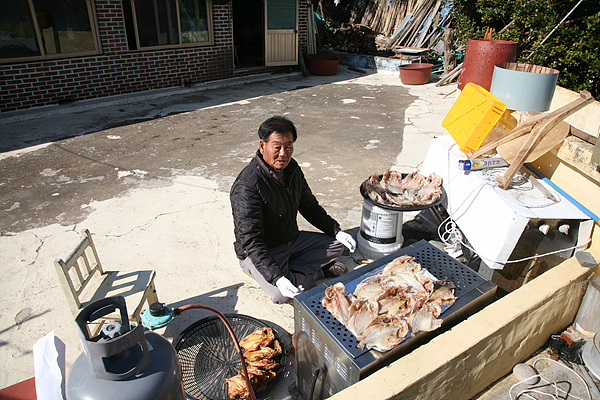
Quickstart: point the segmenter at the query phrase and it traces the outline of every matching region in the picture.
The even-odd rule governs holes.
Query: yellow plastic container
[[[469,82],[465,86],[461,93],[442,122],[442,126],[447,129],[450,134],[455,140],[463,152],[474,151],[478,149],[493,128],[497,125],[501,125],[504,129],[511,130],[516,126],[516,121],[507,108],[506,104],[493,95],[487,90],[476,84]]]

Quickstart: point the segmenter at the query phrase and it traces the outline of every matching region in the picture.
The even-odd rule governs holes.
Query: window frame
[[[157,50],[179,48],[186,48],[204,46],[209,46],[214,44],[213,12],[212,7],[212,1],[208,0],[194,0],[198,2],[204,1],[206,9],[207,17],[208,41],[200,42],[182,42],[181,20],[179,10],[179,0],[171,0],[175,2],[177,17],[178,41],[180,43],[172,44],[163,44],[148,46],[141,46],[138,25],[138,21],[136,13],[136,9],[135,0],[123,0],[129,2],[135,37],[135,48],[131,47],[131,43],[128,43],[128,47],[130,51],[140,51]],[[129,22],[125,20],[124,22],[125,26]]]
[[[92,35],[92,41],[94,45],[94,49],[92,50],[48,54],[43,46],[39,45],[42,43],[42,33],[37,18],[33,0],[27,0],[28,5],[32,20],[32,27],[35,33],[35,38],[39,47],[40,55],[8,58],[0,58],[0,64],[14,63],[18,62],[39,61],[72,58],[93,55],[102,54],[99,37],[98,23],[95,4],[95,0],[84,0],[87,8],[90,25],[90,31]]]

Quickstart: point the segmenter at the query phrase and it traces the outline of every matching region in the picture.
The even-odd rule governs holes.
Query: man
[[[342,264],[335,262],[346,246],[352,253],[357,245],[352,236],[342,231],[339,224],[325,211],[311,191],[301,169],[292,156],[297,134],[294,124],[283,116],[274,116],[263,122],[259,129],[259,148],[256,155],[237,177],[230,191],[230,197],[234,222],[235,250],[243,270],[250,274],[269,295],[274,303],[284,303],[304,290],[315,286],[314,280],[326,276],[340,276],[348,271]],[[300,231],[297,224],[298,211],[309,222],[324,233]]]

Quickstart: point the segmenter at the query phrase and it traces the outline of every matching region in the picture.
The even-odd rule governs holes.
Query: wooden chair
[[[85,229],[82,233],[82,237],[78,245],[65,261],[58,259],[54,261],[57,273],[73,315],[77,316],[82,308],[93,302],[106,297],[119,295],[125,298],[130,321],[141,325],[141,314],[145,303],[151,304],[158,301],[154,284],[155,270],[145,270],[132,272],[104,271],[101,264],[89,230]],[[120,316],[116,312],[113,319],[112,314],[105,317],[105,321],[120,320]]]

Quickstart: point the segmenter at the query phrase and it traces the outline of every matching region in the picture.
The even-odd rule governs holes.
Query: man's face
[[[292,133],[282,134],[274,131],[269,137],[267,143],[260,139],[259,149],[265,162],[276,171],[281,171],[288,166],[293,154],[293,137]]]

